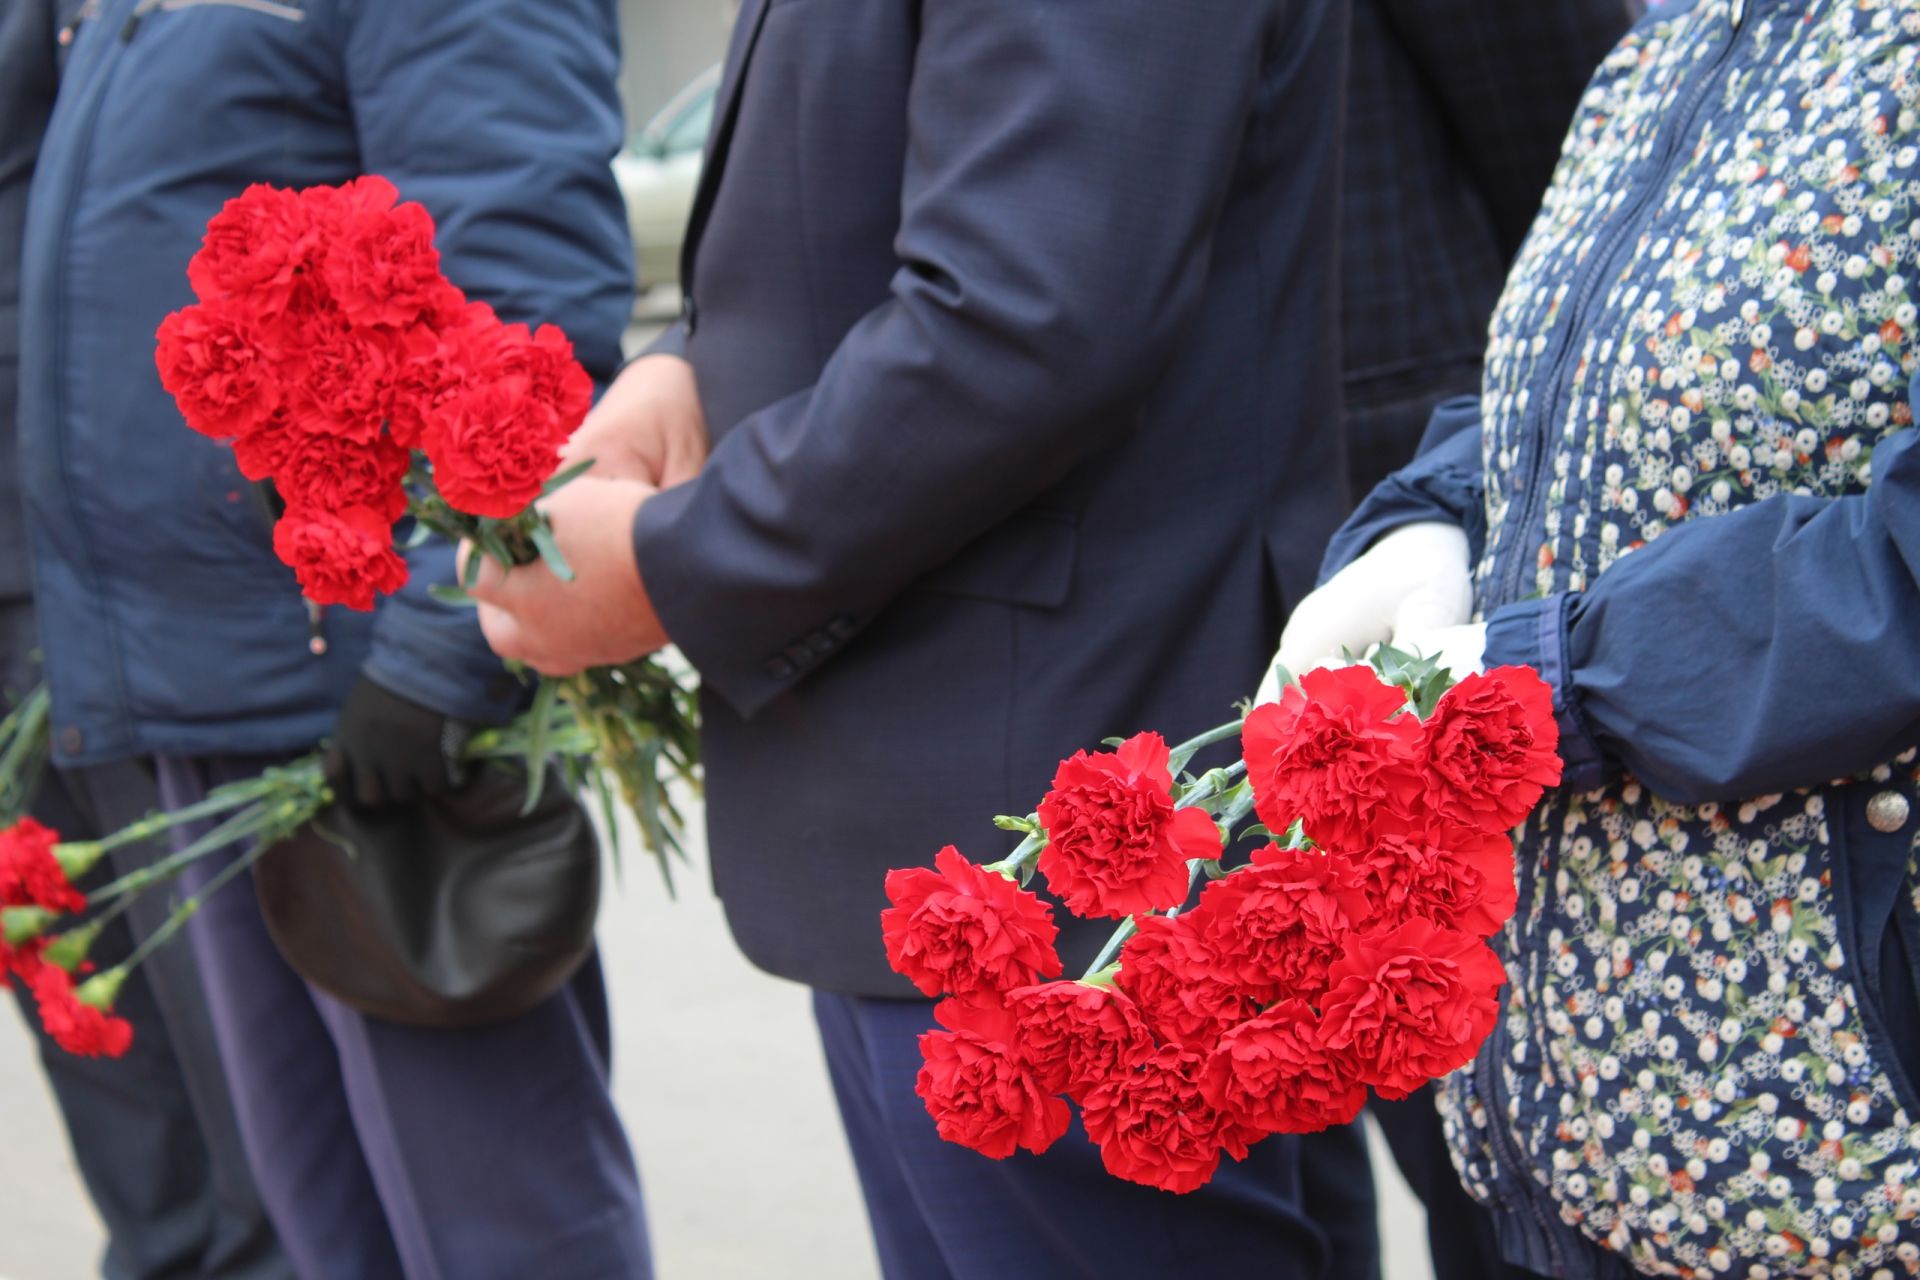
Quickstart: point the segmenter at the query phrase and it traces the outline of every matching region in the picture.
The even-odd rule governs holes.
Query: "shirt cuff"
[[[1485,667],[1524,666],[1534,669],[1552,690],[1553,707],[1560,732],[1559,753],[1564,764],[1563,786],[1574,791],[1591,791],[1605,784],[1612,770],[1580,710],[1577,692],[1567,658],[1567,633],[1577,593],[1561,593],[1542,598],[1522,601],[1499,610],[1488,620],[1484,658]]]

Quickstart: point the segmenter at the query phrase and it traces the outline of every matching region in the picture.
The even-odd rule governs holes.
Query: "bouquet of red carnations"
[[[1205,1185],[1225,1153],[1238,1159],[1264,1135],[1315,1131],[1355,1119],[1370,1090],[1395,1099],[1469,1062],[1494,1024],[1505,970],[1485,942],[1515,911],[1516,885],[1510,834],[1561,776],[1550,691],[1528,668],[1502,668],[1452,684],[1434,663],[1386,651],[1377,663],[1309,672],[1278,701],[1173,748],[1151,732],[1064,761],[1034,815],[997,822],[1028,837],[1005,861],[980,867],[949,846],[926,868],[890,872],[882,928],[891,966],[932,997],[943,1029],[922,1036],[918,1090],[942,1137],[996,1158],[1047,1148],[1069,1128],[1071,1099],[1114,1176],[1179,1193]],[[1122,921],[1104,950],[1078,981],[1063,981],[1053,907],[1024,887],[1036,872],[1073,915]],[[1192,776],[1186,768],[1201,750],[1238,736],[1242,760]],[[1237,839],[1260,842],[1242,866],[1222,860]]]
[[[272,541],[311,604],[366,610],[407,582],[408,565],[395,548],[395,523],[410,516],[413,538],[463,539],[507,568],[544,559],[562,579],[571,577],[536,501],[586,468],[555,476],[561,449],[591,406],[592,385],[560,329],[503,323],[485,303],[470,300],[442,274],[430,215],[418,203],[397,203],[397,190],[383,178],[368,175],[345,185],[292,191],[253,185],[214,216],[187,273],[199,301],[168,316],[158,331],[160,377],[191,429],[230,445],[242,475],[271,485],[285,505]],[[532,724],[543,727],[555,697],[571,707],[657,853],[677,847],[678,818],[665,787],[671,775],[694,781],[699,756],[695,697],[660,662],[648,659],[540,684]],[[458,600],[464,592],[443,586],[435,593]]]

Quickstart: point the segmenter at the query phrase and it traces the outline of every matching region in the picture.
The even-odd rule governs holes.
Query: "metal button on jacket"
[[[1895,791],[1884,791],[1874,795],[1868,802],[1866,812],[1868,823],[1876,831],[1888,834],[1897,832],[1905,826],[1910,815],[1910,803],[1904,795]]]

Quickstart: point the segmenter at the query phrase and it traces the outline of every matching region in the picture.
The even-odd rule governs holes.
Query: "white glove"
[[[1340,661],[1348,650],[1357,658],[1372,645],[1406,635],[1466,624],[1472,614],[1472,581],[1466,532],[1451,523],[1432,521],[1412,524],[1394,530],[1300,603],[1289,620],[1256,702],[1274,701],[1280,695],[1279,677],[1273,666],[1284,667],[1292,676]]]
[[[1449,670],[1456,682],[1484,671],[1484,655],[1487,628],[1485,622],[1396,633],[1391,642],[1394,648],[1416,656],[1437,658],[1441,666]]]

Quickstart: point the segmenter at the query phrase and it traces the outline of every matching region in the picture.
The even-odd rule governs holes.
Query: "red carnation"
[[[322,234],[311,209],[298,193],[256,183],[228,202],[209,222],[202,247],[188,264],[188,278],[202,303],[244,294],[249,315],[266,320],[283,311],[304,283],[322,246]]]
[[[468,351],[463,328],[445,331],[423,322],[398,332],[390,352],[394,362],[386,387],[386,414],[388,430],[394,442],[408,449],[419,447],[429,419],[460,390],[472,373],[467,365]]]
[[[255,482],[270,480],[287,466],[303,435],[293,427],[283,406],[257,429],[234,441],[232,445],[236,466],[244,477]]]
[[[1038,1155],[1049,1147],[1068,1129],[1071,1114],[1066,1103],[1042,1086],[1015,1049],[1015,1026],[1012,1014],[996,1003],[946,1000],[935,1010],[946,1030],[925,1032],[918,1040],[924,1064],[917,1077],[916,1091],[934,1120],[940,1137],[996,1159],[1005,1159],[1021,1147]]]
[[[472,386],[453,396],[430,415],[421,443],[433,466],[435,483],[442,497],[456,509],[472,515],[503,519],[515,516],[534,503],[557,468],[560,446],[566,438],[554,408],[532,395],[525,377],[512,377]]]
[[[1079,752],[1058,767],[1051,790],[1039,805],[1038,815],[1049,839],[1037,862],[1050,890],[1077,916],[1114,918],[1177,907],[1189,891],[1188,859],[1218,859],[1221,849],[1220,831],[1204,810],[1175,808],[1171,797],[1170,750],[1158,734],[1143,732],[1111,752]]]
[[[1155,1044],[1139,1011],[1125,995],[1111,988],[1077,982],[1053,982],[1016,989],[1008,994],[1006,1003],[1017,1019],[1020,1050],[1047,1093],[1065,1092],[1078,1099],[1107,1078],[1129,1071],[1153,1055]]]
[[[1099,1145],[1106,1170],[1118,1178],[1176,1193],[1191,1192],[1209,1182],[1224,1151],[1238,1159],[1245,1157],[1248,1143],[1261,1136],[1207,1104],[1198,1084],[1207,1060],[1201,1055],[1166,1046],[1130,1074],[1113,1076],[1089,1092],[1082,1105],[1082,1120],[1089,1137]]]
[[[266,424],[280,403],[282,394],[278,371],[262,347],[254,322],[235,304],[214,303],[189,306],[166,316],[157,332],[156,363],[162,385],[173,398],[189,428],[220,441],[244,436]]]
[[[1357,1077],[1389,1099],[1402,1098],[1429,1081],[1471,1062],[1498,1017],[1497,995],[1506,975],[1500,961],[1479,938],[1417,919],[1392,928],[1374,930],[1356,937],[1331,972],[1331,985],[1321,1004],[1323,1042],[1333,1051],[1350,1055]]]
[[[119,1058],[127,1052],[132,1042],[132,1028],[127,1021],[79,1001],[74,995],[72,977],[53,964],[38,964],[27,978],[35,996],[43,1026],[51,1038],[63,1049],[78,1056]]]
[[[1369,666],[1309,671],[1276,702],[1255,707],[1243,729],[1243,749],[1258,814],[1270,829],[1283,832],[1297,819],[1304,820],[1306,834],[1318,843],[1359,843],[1374,816],[1384,808],[1402,807],[1417,794],[1420,784],[1411,762],[1422,723],[1406,710],[1405,692],[1383,683]]]
[[[1062,964],[1053,947],[1058,930],[1047,905],[1000,873],[976,866],[950,845],[935,855],[935,871],[920,867],[889,871],[884,888],[892,906],[880,914],[889,964],[928,996],[1005,992],[1062,973]]]
[[[367,507],[351,507],[335,512],[290,507],[274,527],[274,548],[280,559],[294,569],[306,598],[320,605],[336,604],[362,611],[371,611],[378,596],[397,592],[407,579],[407,563],[393,550],[391,522]]]
[[[36,906],[58,913],[78,913],[88,905],[85,895],[76,890],[61,867],[54,851],[60,840],[58,833],[30,817],[24,817],[11,827],[0,831],[0,906]]]
[[[1367,1087],[1355,1079],[1350,1065],[1328,1052],[1322,1042],[1319,1019],[1305,1000],[1286,1000],[1226,1033],[1210,1059],[1200,1085],[1210,1105],[1266,1133],[1309,1133],[1351,1122],[1359,1113],[1367,1097]]]
[[[1199,1053],[1209,1052],[1226,1030],[1258,1012],[1258,1001],[1237,982],[1226,959],[1219,954],[1199,920],[1188,916],[1149,916],[1138,921],[1138,932],[1124,944],[1115,984],[1131,998],[1158,1039]]]
[[[1423,830],[1409,822],[1389,823],[1362,849],[1330,851],[1332,860],[1344,868],[1346,878],[1361,889],[1367,906],[1356,917],[1377,924],[1398,924],[1416,917],[1483,938],[1497,932],[1515,911],[1517,892],[1512,840],[1504,831],[1486,832],[1436,823]]]
[[[0,941],[0,989],[11,988],[13,979],[18,979],[30,989],[34,976],[43,965],[42,955],[48,944],[48,939],[42,936],[28,939],[16,947]]]
[[[411,463],[411,453],[383,435],[365,445],[325,432],[295,432],[295,439],[273,477],[277,490],[289,506],[334,511],[360,506],[377,511],[391,524],[407,511],[407,495],[402,484]]]
[[[558,326],[543,325],[530,333],[526,324],[502,324],[487,311],[488,324],[476,317],[470,322],[468,358],[478,375],[489,380],[524,379],[528,395],[553,411],[560,444],[570,437],[592,406],[592,380],[576,359],[572,343]]]
[[[411,202],[392,207],[345,211],[334,224],[320,272],[332,299],[353,324],[401,328],[442,311],[449,300],[450,287],[441,274],[433,219],[422,205]]]
[[[1487,831],[1505,831],[1522,822],[1538,803],[1545,789],[1559,785],[1563,773],[1550,688],[1531,670],[1523,667],[1503,667],[1464,679],[1444,695],[1423,727],[1427,805],[1458,822]]]
[[[1204,933],[1223,975],[1262,1004],[1289,997],[1312,999],[1325,990],[1329,968],[1360,919],[1356,909],[1365,901],[1322,851],[1269,846],[1254,855],[1254,865],[1209,884],[1189,920]]]
[[[289,411],[294,422],[304,433],[333,435],[357,444],[372,445],[383,429],[394,379],[398,377],[400,348],[394,335],[351,324],[335,309],[327,309],[301,315],[286,333]]]

